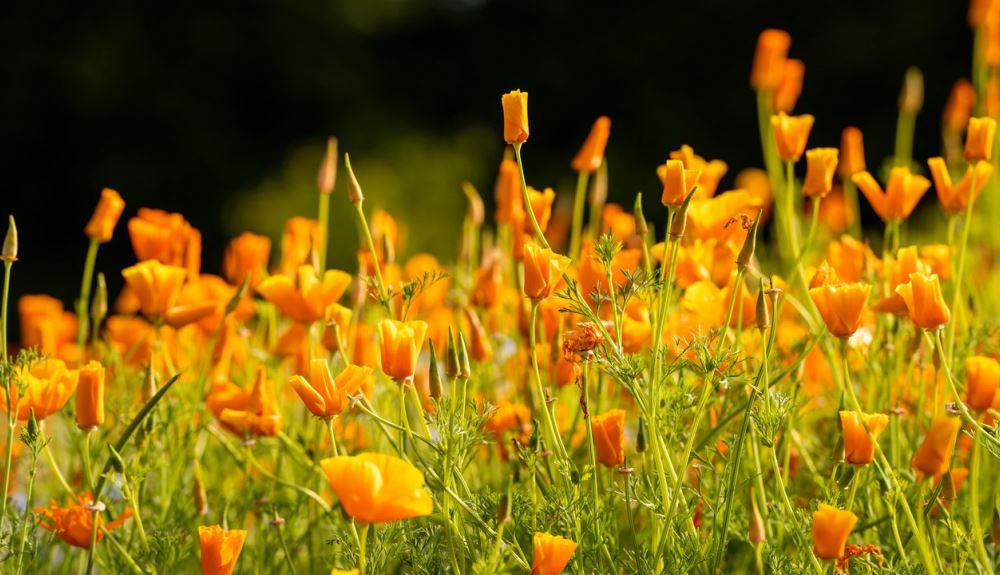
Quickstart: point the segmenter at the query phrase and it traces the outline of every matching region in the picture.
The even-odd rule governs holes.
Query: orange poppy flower
[[[493,349],[489,335],[479,319],[479,315],[472,308],[464,307],[463,310],[465,318],[469,328],[469,347],[468,352],[473,361],[480,362],[486,362],[491,360],[493,356]]]
[[[949,469],[956,442],[961,426],[961,422],[958,418],[942,415],[935,417],[921,444],[913,455],[912,464],[917,473],[918,478],[925,476],[939,477]]]
[[[815,120],[813,116],[808,114],[796,116],[790,116],[780,111],[777,115],[771,116],[771,125],[774,131],[775,141],[779,156],[785,162],[791,161],[795,162],[799,160],[805,150],[809,135]]]
[[[516,440],[522,443],[526,443],[533,429],[533,423],[531,409],[522,403],[513,403],[507,400],[501,400],[492,412],[484,425],[484,429],[493,434],[502,458],[507,461],[507,442],[503,437],[503,433],[510,432]],[[545,352],[544,358],[547,362],[549,354]]]
[[[166,265],[183,267],[187,271],[189,279],[199,275],[201,262],[201,234],[181,214],[171,213],[158,209],[140,208],[136,217],[130,219],[127,226],[135,254],[139,261],[156,260]]]
[[[809,290],[809,294],[820,313],[831,334],[837,337],[849,337],[857,331],[871,290],[871,285],[866,283],[839,283],[825,283],[818,287],[814,287]]]
[[[61,359],[49,358],[37,362],[29,366],[23,365],[18,367],[18,379],[20,386],[11,384],[11,404],[15,407],[18,421],[26,421],[33,409],[36,420],[40,421],[61,410],[77,388],[78,382],[78,370],[69,370]],[[8,400],[5,390],[0,389],[0,411],[6,413]],[[19,387],[25,389],[22,396],[19,391]]]
[[[224,529],[218,525],[198,527],[202,575],[229,575],[233,572],[247,536],[247,531],[239,529]]]
[[[970,356],[965,361],[966,393],[965,403],[972,409],[979,410],[986,410],[992,407],[1000,381],[1000,365],[995,358],[980,356]]]
[[[826,197],[832,189],[833,183],[833,178],[838,162],[839,152],[838,148],[816,148],[806,151],[807,171],[802,187],[803,194],[809,197]]]
[[[841,234],[848,230],[857,217],[855,210],[847,201],[843,189],[840,185],[834,184],[831,193],[825,197],[819,207],[819,222],[833,235]],[[812,211],[812,204],[807,208]]]
[[[964,175],[958,184],[953,185],[951,176],[942,157],[933,157],[927,161],[940,203],[945,210],[952,213],[963,213],[971,199],[978,198],[992,173],[993,167],[989,162],[980,161],[975,164],[976,187],[974,191],[970,191],[973,167],[968,167]]]
[[[563,275],[569,268],[571,261],[568,257],[557,254],[549,249],[544,249],[532,242],[524,246],[524,294],[529,298],[535,300],[545,299],[552,295],[563,283]]]
[[[853,182],[857,185],[868,200],[874,210],[884,222],[903,220],[909,216],[919,201],[930,186],[930,181],[922,176],[911,174],[909,167],[892,167],[888,184],[884,192],[871,174],[867,171],[856,173],[852,178]]]
[[[648,306],[640,299],[630,299],[622,315],[622,344],[624,353],[638,353],[651,342],[652,328]]]
[[[735,243],[735,250],[738,251],[746,236],[746,230],[731,220],[744,214],[752,221],[763,205],[763,200],[745,190],[731,190],[713,197],[704,199],[695,197],[689,205],[688,214],[688,233],[692,239],[716,239],[718,248],[732,238]]]
[[[657,167],[657,174],[663,186],[661,197],[662,205],[668,206],[679,207],[690,192],[696,186],[701,175],[699,170],[685,169],[682,160],[670,159],[665,164]]]
[[[957,133],[961,133],[966,127],[972,115],[976,97],[975,88],[969,80],[962,78],[955,82],[946,103],[942,117],[942,125],[945,130]]]
[[[877,263],[877,259],[868,245],[848,235],[844,235],[837,241],[831,242],[827,249],[826,259],[844,282],[856,282],[864,278],[870,264]]]
[[[547,230],[550,221],[552,216],[552,208],[555,198],[555,191],[551,188],[546,188],[541,192],[530,186],[527,187],[528,197],[532,211],[539,226],[543,231]],[[529,235],[534,234],[534,227],[526,213],[523,215],[522,230]]]
[[[510,159],[506,159],[501,162],[495,188],[496,211],[495,218],[498,224],[509,224],[513,222],[514,215],[523,211],[524,205],[519,172],[516,162]]]
[[[625,436],[624,427],[625,411],[621,409],[613,409],[603,414],[593,417],[591,421],[597,458],[600,463],[608,467],[616,467],[622,465],[625,459],[625,449],[624,442]]]
[[[929,244],[920,246],[919,251],[921,258],[926,265],[930,268],[931,272],[938,275],[942,281],[946,281],[951,277],[952,271],[952,264],[953,250],[951,246],[944,244]]]
[[[291,276],[295,275],[298,268],[303,265],[312,264],[313,247],[317,244],[319,231],[318,221],[298,216],[287,220],[283,229],[281,246],[282,256],[279,268],[280,273]]]
[[[400,381],[413,377],[416,370],[417,360],[426,338],[428,324],[423,321],[415,321],[403,322],[386,319],[380,322],[378,327],[380,346],[380,362],[382,373],[395,380]]]
[[[470,293],[470,302],[474,305],[485,308],[492,308],[499,302],[502,289],[502,259],[498,252],[494,251],[485,257],[480,268],[475,273],[473,279],[473,286]]]
[[[604,154],[610,132],[611,122],[607,116],[601,116],[595,121],[589,134],[583,145],[571,163],[573,169],[578,172],[593,173],[599,168],[604,159]]]
[[[909,281],[910,275],[914,273],[930,273],[929,267],[919,258],[916,246],[910,246],[899,249],[895,258],[889,257],[883,262],[883,275],[887,280],[890,292],[888,296],[877,302],[873,307],[876,311],[888,313],[903,314],[908,313],[908,309],[901,295],[894,291],[896,287]]]
[[[123,270],[122,274],[126,283],[138,300],[142,313],[149,318],[162,318],[172,308],[179,294],[187,273],[184,268],[164,264],[157,260],[146,260]]]
[[[876,441],[889,422],[887,414],[874,414],[860,413],[856,411],[839,411],[844,441],[844,455],[847,463],[855,465],[869,464],[873,460],[875,447],[868,434],[869,430]]]
[[[990,161],[992,156],[992,148],[995,137],[996,129],[996,120],[989,117],[983,117],[981,118],[970,118],[968,124],[964,153],[965,158],[970,161],[979,161],[981,160]]]
[[[595,302],[594,294],[597,290],[606,295],[608,291],[608,274],[603,264],[598,258],[591,242],[587,241],[583,247],[579,262],[579,287],[586,300],[593,306]],[[641,264],[642,253],[640,249],[624,249],[615,254],[611,261],[611,274],[612,280],[619,289],[627,282],[626,272],[635,272]]]
[[[238,407],[224,407],[218,415],[220,421],[236,433],[247,435],[262,436],[276,436],[280,431],[282,419],[273,387],[268,381],[265,367],[261,366],[257,370],[256,378],[250,393],[246,398],[245,405]]]
[[[787,32],[776,29],[766,29],[759,36],[754,57],[750,83],[755,90],[774,90],[778,88],[785,72],[785,63],[791,43],[791,37]]]
[[[36,347],[42,353],[48,355],[56,354],[60,348],[75,341],[77,322],[74,314],[65,311],[62,302],[57,299],[47,295],[23,295],[18,300],[18,313],[20,324],[21,345],[25,348]]]
[[[76,420],[79,428],[87,430],[96,428],[103,424],[105,417],[104,403],[105,369],[98,361],[91,361],[79,370],[78,383],[76,394]]]
[[[504,140],[509,144],[520,144],[526,141],[529,135],[528,108],[528,93],[516,90],[502,95],[501,101],[503,112]]]
[[[270,238],[248,232],[244,232],[230,242],[226,249],[224,261],[224,273],[228,282],[234,285],[240,285],[246,279],[250,288],[254,287],[265,277],[271,246]]]
[[[330,370],[328,360],[320,358],[310,360],[310,381],[299,375],[292,375],[288,381],[310,412],[317,417],[325,419],[338,415],[348,406],[349,397],[365,386],[366,382],[373,376],[371,368],[352,365],[348,365],[335,379]]]
[[[571,559],[577,547],[577,543],[565,538],[542,532],[536,532],[533,536],[533,557],[531,575],[560,575]]]
[[[112,239],[113,233],[123,211],[125,204],[118,192],[110,188],[103,188],[98,204],[91,218],[85,228],[85,235],[102,243],[107,243]]]
[[[864,153],[863,135],[860,129],[852,126],[848,126],[843,130],[841,139],[840,160],[839,164],[841,176],[846,179],[866,169],[866,165]]]
[[[827,560],[839,559],[843,557],[846,542],[851,531],[858,521],[855,514],[846,510],[841,510],[826,504],[820,504],[818,510],[813,514],[812,525],[812,535],[814,543],[814,552],[817,557]]]
[[[911,273],[909,282],[897,286],[895,290],[903,299],[909,311],[911,319],[916,326],[923,329],[936,329],[946,324],[950,319],[950,310],[944,301],[938,276],[933,274]]]
[[[424,477],[421,471],[407,462],[394,456],[376,453],[362,453],[356,456],[340,456],[321,460],[320,463],[345,512],[359,522],[370,524],[378,524],[429,515],[433,510],[433,501],[430,493],[424,485]]]
[[[781,82],[773,92],[772,99],[772,109],[776,112],[790,112],[795,106],[802,91],[805,68],[804,64],[801,60],[795,59],[785,59]]]
[[[602,233],[609,233],[617,240],[624,243],[630,240],[630,238],[636,234],[636,220],[634,215],[625,211],[620,204],[613,203],[605,204],[601,212],[601,229]]]
[[[286,316],[295,321],[306,324],[323,319],[329,306],[336,304],[352,281],[351,274],[337,270],[328,270],[324,272],[322,279],[318,278],[315,268],[310,265],[303,265],[298,268],[295,280],[283,275],[270,276],[259,283],[256,289],[258,293],[274,305]]]
[[[695,153],[692,147],[688,145],[682,145],[680,149],[673,151],[669,154],[669,159],[681,160],[685,169],[697,171],[701,174],[697,181],[697,187],[696,198],[706,199],[714,196],[719,183],[728,170],[727,164],[719,159],[707,161],[701,156]]]
[[[131,515],[131,509],[126,509],[117,519],[106,523],[102,513],[95,513],[87,507],[93,502],[92,494],[87,492],[77,496],[77,503],[63,507],[58,506],[55,500],[51,500],[48,508],[36,508],[35,513],[39,515],[38,522],[42,527],[56,534],[65,542],[78,548],[89,549],[91,544],[91,533],[95,514],[98,518],[98,525],[109,531],[122,525]],[[102,541],[104,534],[102,529],[97,529],[96,542]]]

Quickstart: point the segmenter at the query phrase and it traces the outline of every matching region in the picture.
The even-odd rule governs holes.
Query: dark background
[[[113,242],[103,247],[97,267],[120,285],[119,269],[134,262],[124,223],[140,205],[182,212],[204,235],[204,272],[218,273],[224,242],[244,229],[270,234],[276,241],[287,216],[315,214],[315,175],[325,137],[335,134],[352,157],[371,207],[385,206],[409,225],[410,251],[431,250],[444,261],[453,258],[464,200],[458,184],[467,178],[481,190],[492,213],[492,184],[502,147],[500,94],[516,87],[530,92],[531,138],[524,150],[529,182],[571,195],[574,178],[567,165],[597,114],[607,114],[614,120],[608,155],[612,199],[628,204],[636,191],[647,191],[647,216],[661,220],[655,166],[685,142],[703,155],[730,163],[723,190],[741,168],[761,164],[753,94],[747,82],[757,34],[766,27],[781,27],[793,35],[791,55],[806,62],[805,88],[796,110],[818,117],[809,145],[838,146],[840,130],[849,123],[864,129],[870,166],[892,153],[897,98],[905,67],[917,64],[925,73],[926,95],[913,154],[919,161],[939,151],[938,118],[954,80],[969,74],[972,39],[966,21],[967,3],[954,0],[834,1],[723,1],[632,3],[626,2],[470,0],[252,0],[78,3],[15,0],[0,8],[0,162],[2,211],[15,214],[20,228],[21,260],[15,267],[13,294],[47,292],[70,302],[77,293],[87,243],[82,231],[103,185],[119,189],[128,205]],[[345,203],[342,172],[333,201],[331,263],[349,267],[357,237]]]

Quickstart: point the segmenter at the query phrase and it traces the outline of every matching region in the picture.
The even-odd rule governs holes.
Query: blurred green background
[[[969,74],[972,39],[966,21],[967,3],[957,0],[673,2],[637,3],[574,1],[430,0],[86,2],[37,2],[16,0],[6,3],[0,26],[0,113],[3,210],[16,215],[21,233],[21,260],[15,268],[14,294],[47,292],[69,303],[78,291],[86,244],[82,231],[103,185],[119,189],[129,205],[112,244],[103,248],[97,267],[119,286],[119,269],[134,262],[124,223],[141,205],[182,212],[204,235],[204,272],[218,273],[225,242],[243,230],[269,234],[276,243],[286,217],[315,214],[315,175],[326,137],[335,134],[352,159],[371,208],[384,206],[409,226],[409,252],[427,250],[448,261],[454,257],[464,200],[459,183],[470,179],[484,195],[491,214],[493,180],[502,151],[500,94],[516,87],[530,92],[531,138],[524,150],[529,183],[570,195],[575,181],[568,164],[596,116],[607,113],[613,122],[609,151],[611,200],[629,204],[637,191],[647,191],[647,216],[661,221],[655,166],[684,142],[708,158],[722,158],[731,165],[723,190],[740,169],[761,164],[753,95],[747,81],[757,34],[766,27],[784,27],[794,38],[791,55],[806,62],[805,88],[796,110],[818,117],[809,145],[838,146],[841,128],[851,123],[865,130],[869,165],[892,153],[897,98],[905,67],[917,64],[924,72],[927,92],[914,153],[919,162],[940,150],[938,120],[953,81]],[[351,269],[357,236],[347,210],[342,172],[333,202],[331,264]]]

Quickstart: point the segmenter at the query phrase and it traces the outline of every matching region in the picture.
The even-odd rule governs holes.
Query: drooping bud
[[[636,234],[645,239],[648,233],[648,226],[642,208],[642,195],[641,192],[636,195],[633,212],[635,221],[635,226]]]
[[[103,273],[99,272],[97,275],[95,291],[90,307],[91,317],[94,325],[98,326],[107,315],[108,307],[108,297],[106,281]]]
[[[434,399],[438,399],[443,395],[442,388],[442,384],[440,372],[438,366],[438,362],[434,345],[433,338],[429,339],[430,362],[428,383],[429,381],[429,396]]]
[[[347,195],[349,200],[352,204],[359,205],[364,201],[364,195],[352,168],[350,161],[349,154],[345,154],[345,164],[348,174],[348,188]]]
[[[320,166],[317,178],[317,187],[321,193],[330,194],[334,190],[337,172],[338,140],[334,137],[329,137],[327,143],[326,152]]]
[[[766,296],[763,281],[761,277],[760,282],[758,295],[756,303],[756,325],[759,330],[763,332],[768,328],[770,324],[769,309],[766,302]]]
[[[899,106],[902,111],[915,115],[921,110],[924,98],[924,85],[922,73],[920,69],[914,66],[907,69],[905,74],[903,86],[899,100]]]
[[[471,367],[465,336],[460,330],[459,335],[459,360],[460,370],[459,377],[467,379],[471,376]]]
[[[669,233],[670,237],[678,240],[685,235],[687,223],[687,216],[690,203],[697,190],[696,185],[688,194],[684,201],[675,213],[671,223]]]
[[[0,255],[0,259],[9,262],[13,262],[17,260],[18,248],[18,233],[13,215],[9,215],[9,227],[4,242],[2,252]]]
[[[458,377],[460,370],[460,365],[458,349],[456,345],[452,329],[449,326],[448,335],[448,340],[446,354],[445,373],[447,377],[454,378]]]
[[[761,214],[761,210],[759,210],[747,233],[746,239],[736,260],[737,265],[745,269],[749,266],[753,259],[756,247],[757,235]]]
[[[766,541],[766,533],[764,523],[751,490],[751,498],[750,513],[748,531],[748,538],[751,543],[756,546]]]

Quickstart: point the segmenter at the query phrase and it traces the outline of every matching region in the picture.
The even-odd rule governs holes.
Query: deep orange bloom
[[[964,153],[965,158],[970,161],[979,161],[981,160],[990,161],[992,156],[992,148],[995,137],[996,129],[996,120],[989,117],[983,117],[981,118],[970,118],[968,124]]]
[[[693,148],[688,145],[682,145],[680,149],[670,152],[669,159],[681,160],[685,169],[698,171],[701,175],[697,180],[697,187],[696,198],[706,199],[714,196],[719,183],[728,170],[728,165],[723,161],[716,159],[709,161],[694,152]]]
[[[940,157],[933,157],[927,161],[940,203],[945,210],[952,213],[961,213],[965,211],[971,196],[973,199],[978,198],[992,173],[993,167],[989,162],[983,161],[976,162],[975,167],[976,185],[975,190],[970,192],[973,167],[968,167],[963,177],[958,184],[953,185],[952,180],[944,159]]]
[[[827,560],[843,558],[845,545],[851,531],[857,522],[856,514],[846,510],[841,510],[826,504],[820,504],[818,510],[813,514],[812,527],[812,535],[814,543],[814,552],[817,557]]]
[[[533,538],[533,557],[531,575],[560,575],[572,557],[578,544],[565,538],[542,532],[535,532]]]
[[[931,272],[938,275],[942,281],[947,281],[951,277],[952,271],[952,266],[953,248],[945,244],[927,244],[919,247],[919,251],[922,261],[928,266]]]
[[[201,556],[202,575],[230,575],[234,570],[248,532],[241,529],[224,529],[218,525],[211,526],[199,526],[198,528]]]
[[[370,524],[378,524],[429,515],[433,510],[433,501],[429,492],[424,485],[424,477],[421,471],[407,462],[394,456],[376,453],[362,453],[355,456],[340,456],[321,460],[320,463],[345,512],[359,522]]]
[[[61,301],[48,295],[25,295],[18,298],[18,314],[20,321],[21,346],[25,348],[36,347],[41,353],[49,355],[57,354],[60,348],[75,341],[77,323],[74,313],[65,311]]]
[[[79,548],[90,549],[94,512],[86,507],[94,501],[91,493],[83,493],[77,497],[77,503],[62,508],[52,499],[48,508],[36,508],[35,513],[39,515],[38,522],[44,528],[58,535],[64,542]],[[131,515],[131,510],[127,508],[119,517],[112,521],[106,523],[102,513],[95,514],[98,518],[98,525],[109,531],[122,525]],[[97,542],[102,541],[104,534],[102,529],[97,529]]]
[[[895,167],[891,169],[889,181],[884,192],[871,174],[867,171],[863,171],[852,176],[853,182],[857,185],[868,200],[875,212],[886,222],[907,219],[930,185],[930,181],[922,176],[911,174],[909,167]]]
[[[801,60],[795,59],[785,59],[784,66],[781,82],[773,92],[772,103],[772,108],[774,112],[789,112],[793,110],[802,91],[805,69],[805,65]]]
[[[965,129],[972,115],[976,97],[975,88],[968,79],[962,78],[955,82],[944,109],[942,117],[942,126],[948,131],[959,133]]]
[[[842,133],[840,155],[840,173],[843,178],[849,178],[855,174],[866,169],[866,165],[864,153],[863,135],[860,129],[852,126],[845,127]]]
[[[809,197],[826,197],[832,189],[834,175],[838,162],[839,152],[837,148],[816,148],[806,151],[807,167],[807,172],[802,188],[803,194]]]
[[[888,296],[877,302],[873,307],[876,311],[888,313],[907,314],[908,309],[901,295],[895,292],[895,288],[901,284],[909,282],[911,273],[930,273],[929,267],[919,258],[916,246],[910,246],[899,249],[895,257],[887,257],[883,262],[882,275],[887,281],[890,292]]]
[[[854,334],[858,329],[872,286],[866,283],[840,283],[826,283],[818,287],[814,287],[809,290],[809,294],[824,320],[831,334],[837,337],[847,337]]]
[[[112,238],[114,230],[124,209],[125,204],[118,192],[110,188],[103,188],[98,204],[91,218],[85,228],[85,235],[102,243],[108,243]]]
[[[700,170],[686,169],[682,161],[677,159],[669,159],[666,163],[657,168],[657,174],[663,186],[661,198],[662,204],[677,207],[681,205],[686,197],[697,184],[701,174]]]
[[[857,217],[856,210],[847,201],[843,189],[840,185],[834,184],[831,193],[825,197],[819,207],[819,222],[833,235],[841,234],[848,230]],[[811,211],[812,205],[807,208]]]
[[[328,270],[324,272],[322,279],[318,278],[315,268],[310,265],[303,265],[298,268],[295,280],[285,275],[273,275],[260,282],[257,287],[257,292],[274,305],[286,316],[295,321],[307,324],[324,318],[329,307],[338,302],[352,281],[351,274],[337,270]]]
[[[318,242],[319,227],[316,220],[295,216],[286,221],[283,231],[281,247],[282,257],[279,268],[280,273],[291,276],[295,275],[299,266],[313,263],[312,256],[314,247]]]
[[[866,243],[860,241],[848,235],[842,235],[839,241],[832,242],[828,245],[826,257],[830,264],[842,280],[848,282],[860,281],[865,276],[870,264],[877,264],[877,258]]]
[[[509,144],[519,144],[525,142],[528,138],[529,134],[528,111],[528,93],[515,90],[503,95],[501,100],[503,112],[504,140]]]
[[[469,329],[469,346],[468,351],[472,360],[478,362],[486,362],[491,360],[493,356],[493,348],[490,337],[479,318],[479,316],[471,307],[464,307],[462,311]]]
[[[246,398],[245,405],[238,407],[226,407],[222,409],[218,416],[221,422],[238,434],[260,436],[276,436],[280,431],[282,419],[273,386],[268,380],[265,367],[261,366],[257,371],[255,381],[250,393]]]
[[[949,469],[956,442],[961,426],[961,422],[958,418],[942,415],[935,417],[921,444],[913,455],[912,464],[917,473],[918,478],[925,476],[939,477]]]
[[[784,161],[798,161],[805,150],[809,135],[815,119],[812,115],[808,114],[796,116],[790,116],[780,111],[777,115],[771,116],[771,125],[774,131],[775,141],[779,156]]]
[[[855,465],[869,464],[873,460],[875,447],[868,435],[869,430],[876,441],[888,424],[888,416],[884,414],[875,414],[859,413],[855,411],[840,411],[840,417],[844,441],[844,455],[847,463]]]
[[[103,424],[105,417],[104,403],[105,369],[98,361],[91,361],[79,370],[78,383],[76,394],[76,419],[78,427],[82,429],[93,429]]]
[[[480,269],[476,271],[473,280],[473,285],[470,295],[470,302],[474,305],[490,309],[498,303],[503,285],[502,280],[502,258],[496,250],[483,259]]]
[[[265,277],[271,246],[270,238],[248,232],[244,232],[230,242],[226,249],[224,263],[224,271],[227,281],[234,285],[240,285],[246,279],[250,288],[254,287]]]
[[[597,460],[603,465],[610,467],[620,466],[624,463],[625,455],[625,448],[624,441],[625,437],[624,428],[625,411],[621,409],[613,409],[603,414],[592,417],[591,423],[593,432]]]
[[[146,260],[123,270],[122,274],[126,283],[138,299],[142,313],[149,318],[157,318],[164,317],[173,306],[179,294],[187,273],[185,268],[164,264],[157,260]]]
[[[601,116],[595,121],[587,138],[578,153],[573,159],[571,164],[574,171],[591,173],[595,172],[603,162],[606,145],[609,138],[611,122],[607,116]]]
[[[991,408],[997,393],[997,389],[1000,384],[1000,365],[995,358],[980,356],[970,356],[965,361],[966,393],[965,402],[971,409],[984,410]]]
[[[622,314],[622,344],[624,353],[638,353],[651,342],[652,329],[649,310],[646,304],[639,299],[631,299]]]
[[[180,214],[156,209],[140,208],[136,217],[131,218],[128,223],[128,230],[135,254],[140,262],[154,259],[166,265],[182,267],[187,270],[188,278],[194,278],[200,273],[201,257],[201,234]]]
[[[19,366],[17,379],[20,385],[11,385],[11,404],[15,407],[18,421],[26,421],[33,409],[36,420],[40,421],[61,410],[78,386],[78,371],[68,369],[62,360],[50,358],[39,361],[29,366]],[[0,411],[7,413],[7,396],[4,390],[0,388]],[[19,387],[25,389],[22,396]]]
[[[916,326],[923,329],[936,329],[946,324],[950,319],[950,311],[943,298],[938,276],[932,274],[912,273],[909,282],[899,285],[894,289],[903,299],[910,313],[911,319]]]
[[[524,292],[527,297],[534,300],[539,300],[547,298],[555,292],[563,283],[563,274],[569,267],[572,261],[567,257],[557,254],[549,249],[544,249],[533,243],[528,243],[524,249]]]
[[[348,405],[349,398],[360,390],[373,375],[371,368],[354,365],[347,366],[335,379],[325,358],[315,358],[310,361],[310,377],[308,381],[300,375],[294,375],[289,378],[289,383],[311,413],[317,417],[326,419],[341,414]]]
[[[787,32],[775,29],[766,29],[759,36],[754,57],[750,83],[755,90],[774,90],[778,88],[785,72],[785,63],[791,43],[791,37]]]
[[[400,381],[413,377],[416,370],[417,359],[423,347],[426,337],[428,325],[423,321],[415,321],[403,322],[386,319],[380,322],[378,327],[380,346],[380,363],[382,372],[390,378]]]
[[[511,224],[515,215],[523,211],[523,197],[519,172],[516,162],[510,159],[506,159],[501,162],[495,188],[496,211],[495,216],[497,223]]]
[[[527,189],[530,205],[535,218],[543,232],[547,230],[552,214],[552,208],[555,198],[555,191],[551,188],[545,188],[544,191],[539,191],[529,186]],[[527,234],[533,234],[535,230],[533,225],[526,213],[523,216],[522,230]]]
[[[629,241],[632,236],[636,234],[636,221],[634,215],[625,211],[620,204],[613,203],[606,203],[601,212],[601,230],[602,234],[609,233],[617,240],[624,243]]]

